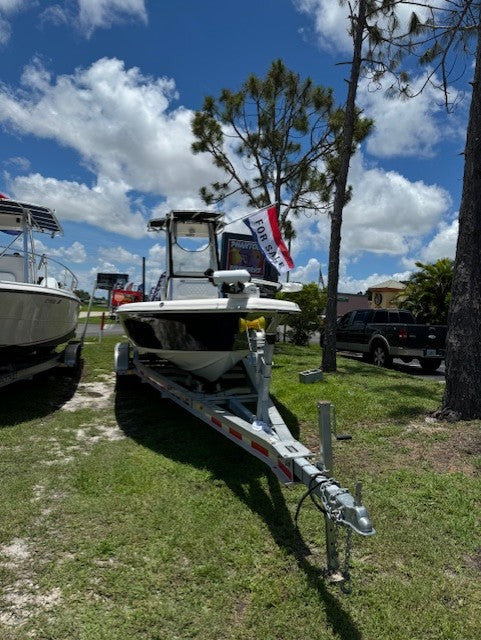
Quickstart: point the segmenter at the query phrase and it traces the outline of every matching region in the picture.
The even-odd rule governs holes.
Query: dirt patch
[[[462,423],[450,424],[438,422],[429,418],[423,423],[414,423],[409,425],[402,438],[397,438],[394,443],[403,449],[402,455],[404,464],[409,460],[414,464],[425,463],[430,464],[437,472],[452,473],[460,472],[469,475],[480,474],[479,464],[481,455],[481,426],[476,423]]]
[[[46,593],[40,593],[38,586],[28,579],[20,579],[12,584],[4,588],[2,597],[3,603],[2,610],[0,613],[0,623],[9,627],[17,627],[26,623],[30,617],[38,614],[42,611],[49,611],[61,602],[61,593],[59,589],[55,588]]]
[[[112,407],[115,384],[114,377],[91,383],[79,383],[75,395],[62,406],[62,410],[73,412],[82,409],[94,409],[92,410],[106,409]]]
[[[76,438],[79,443],[83,445],[93,445],[100,441],[109,441],[111,442],[125,439],[125,434],[120,429],[117,424],[101,424],[93,423],[91,424],[83,424],[76,432]]]
[[[4,584],[0,600],[0,624],[10,627],[18,627],[26,623],[29,618],[43,611],[48,611],[61,602],[61,593],[59,589],[55,588],[47,592],[42,593],[39,586],[35,582],[30,574],[32,554],[29,542],[19,538],[13,538],[9,544],[0,547],[0,556],[6,559],[0,559],[0,564],[14,574],[15,578],[11,584]]]
[[[0,547],[0,554],[8,558],[10,560],[3,566],[15,566],[16,562],[28,560],[30,557],[30,553],[28,549],[28,546],[25,540],[18,538],[14,538],[10,543],[10,544]]]
[[[473,556],[465,555],[463,559],[465,566],[470,569],[473,569],[481,574],[481,548],[476,551],[476,552]]]

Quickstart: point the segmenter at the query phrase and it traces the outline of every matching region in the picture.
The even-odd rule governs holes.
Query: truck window
[[[375,323],[387,323],[388,321],[388,314],[387,310],[377,310],[379,311],[375,311],[373,321]]]
[[[388,312],[389,322],[392,323],[399,323],[400,319],[399,312],[397,311],[390,311]]]
[[[347,326],[348,326],[351,315],[352,312],[348,312],[339,319],[338,324],[338,328],[344,328]]]
[[[370,314],[370,309],[367,309],[363,310],[355,311],[353,319],[353,324],[364,324],[368,321],[368,317]]]
[[[400,311],[399,313],[400,321],[401,323],[408,324],[415,324],[415,320],[411,312],[407,311]]]

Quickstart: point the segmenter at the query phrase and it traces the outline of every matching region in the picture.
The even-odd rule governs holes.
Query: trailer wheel
[[[428,373],[432,373],[438,369],[442,361],[441,359],[437,358],[432,358],[426,359],[421,357],[419,360],[421,366],[424,371]]]
[[[389,354],[385,346],[381,343],[376,343],[372,348],[371,352],[372,354],[372,363],[376,366],[388,368],[392,366],[392,358]]]

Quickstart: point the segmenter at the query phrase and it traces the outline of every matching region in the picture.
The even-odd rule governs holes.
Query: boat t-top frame
[[[223,213],[219,213],[199,210],[195,211],[173,210],[164,217],[151,220],[148,224],[148,231],[166,232],[166,269],[164,283],[161,293],[163,299],[173,299],[178,288],[177,284],[182,282],[187,284],[187,288],[196,292],[195,297],[202,291],[202,285],[209,282],[206,272],[211,273],[220,269],[220,258],[218,249],[217,236],[225,226]],[[187,247],[185,243],[189,241],[201,243],[204,245],[196,249]],[[194,253],[205,255],[201,266],[195,259]],[[179,258],[185,251],[193,255],[186,255],[185,264],[181,264]],[[212,298],[212,287],[204,287],[204,291],[209,291],[208,295]]]
[[[63,236],[63,230],[53,210],[46,207],[13,200],[0,196],[0,230],[14,235],[14,240],[7,246],[0,246],[0,258],[21,235],[23,240],[23,248],[21,252],[23,256],[23,277],[25,282],[37,283],[38,277],[43,277],[45,285],[47,283],[48,273],[47,266],[48,262],[59,265],[63,271],[65,279],[64,287],[72,290],[76,288],[77,282],[75,277],[68,267],[57,261],[44,255],[36,254],[33,236],[33,232],[49,234],[51,238],[58,236]],[[40,258],[37,266],[36,258]],[[71,280],[67,285],[67,279]]]

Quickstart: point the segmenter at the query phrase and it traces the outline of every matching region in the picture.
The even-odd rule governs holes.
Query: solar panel
[[[53,236],[57,234],[63,234],[63,231],[53,211],[49,208],[16,201],[2,198],[0,198],[0,218],[7,219],[3,216],[16,216],[17,220],[11,225],[21,231],[23,226],[23,216],[28,213],[30,216],[30,222],[33,229],[40,232],[48,232]]]

